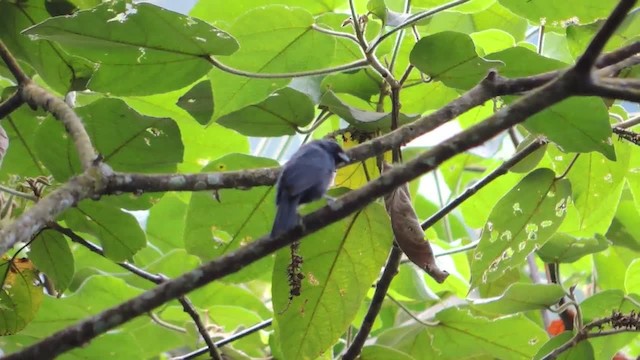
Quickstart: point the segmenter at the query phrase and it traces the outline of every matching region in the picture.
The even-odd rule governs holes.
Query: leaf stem
[[[323,75],[332,73],[358,69],[368,66],[368,61],[364,59],[359,60],[346,64],[329,68],[297,72],[285,73],[258,73],[241,70],[225,65],[212,56],[207,56],[207,61],[220,70],[236,75],[245,77],[263,79],[275,79],[292,78],[310,76]]]

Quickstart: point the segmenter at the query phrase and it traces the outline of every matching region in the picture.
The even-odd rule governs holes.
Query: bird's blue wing
[[[327,152],[317,147],[310,147],[299,152],[287,162],[284,167],[280,179],[278,199],[282,196],[292,197],[301,196],[308,190],[319,187],[325,187],[324,191],[331,181],[335,167],[334,161]]]

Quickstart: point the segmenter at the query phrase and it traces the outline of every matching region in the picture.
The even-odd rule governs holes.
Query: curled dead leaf
[[[433,251],[422,229],[418,218],[412,205],[409,190],[407,184],[404,184],[385,196],[385,205],[391,220],[392,227],[397,244],[410,260],[424,270],[435,280],[440,284],[448,277],[449,273],[439,268],[436,263]],[[383,162],[383,172],[389,171],[392,166]]]

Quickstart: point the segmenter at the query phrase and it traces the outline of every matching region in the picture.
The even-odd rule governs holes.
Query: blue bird
[[[291,229],[299,223],[299,216],[296,208],[301,204],[312,202],[323,197],[333,181],[338,164],[350,162],[348,157],[340,146],[335,142],[327,140],[316,140],[301,146],[284,166],[276,185],[277,192],[276,197],[277,212],[270,236],[276,236]]]

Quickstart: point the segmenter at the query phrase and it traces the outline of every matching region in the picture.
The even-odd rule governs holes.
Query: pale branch
[[[230,337],[217,341],[215,344],[218,348],[243,338],[254,333],[258,331],[266,328],[272,325],[273,319],[268,319],[248,328],[247,328],[229,336]],[[175,357],[170,360],[187,360],[196,358],[201,355],[205,354],[208,348],[204,347],[194,351],[190,353]]]
[[[31,81],[27,75],[22,69],[18,63],[17,59],[11,54],[9,50],[6,46],[3,41],[0,40],[0,57],[4,62],[9,70],[15,78],[18,84],[21,85],[25,84]]]
[[[71,207],[76,205],[80,200],[96,196],[101,193],[102,189],[99,185],[101,179],[105,179],[110,172],[110,168],[104,164],[100,164],[71,179],[66,183],[45,197],[41,199],[0,231],[0,253],[4,254],[18,242],[23,242],[28,240],[48,223],[53,220],[64,211]]]
[[[16,91],[8,98],[0,104],[0,119],[4,118],[20,107],[20,106],[25,103],[19,91]]]
[[[311,28],[319,32],[338,37],[341,37],[346,38],[356,43],[358,43],[358,39],[352,34],[344,32],[338,31],[334,31],[334,30],[322,27],[321,26],[314,23]]]
[[[60,331],[18,352],[7,355],[6,359],[28,359],[55,356],[85,343],[91,339],[107,331],[155,308],[164,303],[205,285],[212,281],[233,273],[250,264],[328,225],[346,217],[399,186],[433,170],[443,162],[458,154],[481,144],[532,115],[566,98],[580,84],[573,76],[566,75],[524,96],[509,106],[501,109],[486,120],[463,131],[404,164],[399,165],[363,186],[340,197],[330,206],[326,206],[302,218],[300,225],[277,237],[265,236],[232,252],[228,253],[174,279],[167,281],[144,293],[121,304]],[[498,78],[494,72],[487,77],[487,81]]]
[[[382,274],[378,280],[374,294],[366,314],[358,331],[351,344],[342,357],[343,360],[351,360],[356,358],[360,353],[372,329],[379,312],[381,308],[392,280],[398,272],[398,267],[403,253],[398,246],[394,245],[390,252]]]
[[[22,97],[27,103],[33,107],[40,107],[47,111],[64,124],[66,130],[73,140],[82,166],[84,170],[89,169],[98,156],[93,146],[90,138],[80,118],[75,112],[64,100],[57,97],[32,82],[30,82],[20,87]]]
[[[194,306],[186,296],[180,296],[178,299],[182,306],[184,311],[192,318],[201,336],[207,345],[207,349],[212,359],[217,360],[221,360],[222,358],[218,351],[216,346],[209,335],[205,325],[202,321]],[[63,227],[56,222],[52,222],[47,225],[52,229],[61,233],[68,237],[73,241],[83,246],[89,250],[103,257],[106,257],[102,248],[86,240],[71,229]],[[158,275],[150,273],[128,262],[116,262],[119,266],[127,270],[141,278],[156,284],[160,284],[170,279],[162,275]]]
[[[440,126],[473,108],[496,96],[519,93],[532,90],[546,84],[560,75],[562,71],[553,71],[538,75],[512,79],[497,77],[490,84],[486,79],[481,83],[437,111],[388,133],[359,145],[346,151],[352,163],[357,163],[407,143]],[[106,194],[175,191],[189,191],[212,190],[227,188],[237,188],[242,189],[258,186],[269,186],[275,184],[280,168],[260,168],[240,171],[187,174],[140,174],[116,173],[107,180]],[[613,65],[626,59],[622,54],[629,57],[640,51],[640,42],[635,42],[625,47],[614,51],[601,57],[598,65],[603,67]]]

